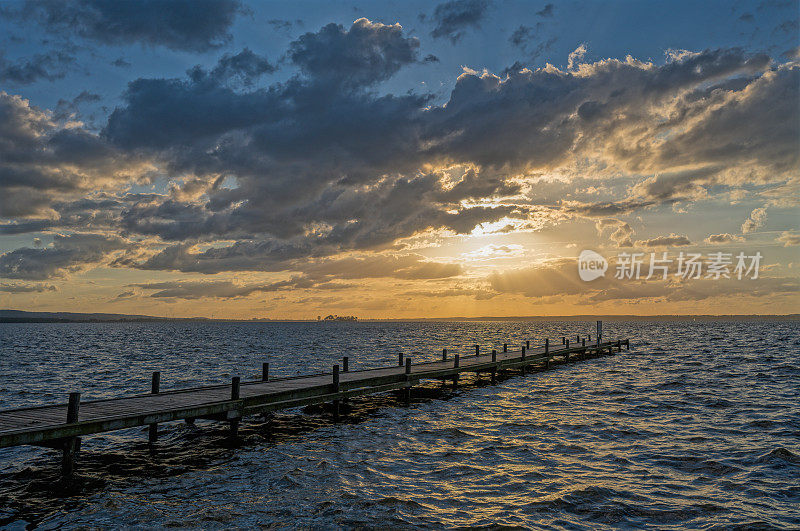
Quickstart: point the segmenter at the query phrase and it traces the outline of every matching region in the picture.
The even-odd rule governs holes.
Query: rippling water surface
[[[318,528],[363,526],[438,527],[510,525],[531,528],[599,529],[606,528],[790,528],[800,526],[800,325],[797,321],[629,322],[604,322],[606,336],[631,338],[631,351],[524,376],[509,374],[496,386],[469,378],[456,391],[434,383],[416,391],[411,407],[402,407],[392,394],[356,399],[342,422],[334,423],[323,408],[284,411],[267,420],[247,419],[235,449],[227,439],[225,425],[209,422],[164,424],[156,450],[148,449],[144,430],[134,429],[84,438],[78,465],[80,482],[69,492],[54,486],[60,456],[52,450],[27,447],[0,449],[0,528],[103,528],[300,526]],[[398,351],[414,352],[415,359],[439,357],[442,348],[465,353],[477,342],[488,348],[594,331],[592,322],[543,322],[144,324],[0,324],[0,409],[62,401],[70,391],[80,390],[86,400],[149,390],[149,372],[162,371],[162,389],[223,382],[235,375],[255,379],[264,360],[276,376],[327,370],[347,354],[353,369],[395,364]]]

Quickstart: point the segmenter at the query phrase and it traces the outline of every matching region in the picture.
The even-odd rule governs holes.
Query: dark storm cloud
[[[273,73],[277,68],[268,61],[266,57],[260,56],[254,53],[250,49],[246,48],[237,54],[225,54],[209,74],[214,80],[221,83],[232,82],[247,86],[251,85],[259,78],[265,74]],[[191,77],[207,75],[200,69],[197,67],[190,72]]]
[[[75,57],[68,53],[57,51],[53,51],[28,57],[21,58],[13,62],[6,60],[0,50],[0,82],[12,83],[19,85],[31,84],[41,79],[52,81],[65,77],[69,67],[75,63]]]
[[[17,279],[34,280],[45,280],[53,277],[62,276],[66,273],[76,271],[88,264],[100,262],[112,251],[128,248],[130,244],[119,238],[93,234],[74,234],[69,236],[55,235],[52,247],[42,248],[20,248],[0,255],[0,277]]]
[[[110,63],[113,66],[120,68],[128,68],[132,66],[132,64],[124,58],[120,57]]]
[[[136,1],[100,0],[27,0],[23,8],[17,13],[20,17],[36,21],[52,32],[67,35],[74,35],[108,45],[139,43],[156,46],[164,46],[171,49],[201,52],[216,48],[229,41],[231,37],[228,31],[241,7],[239,0],[140,0]]]
[[[489,0],[453,0],[440,4],[434,9],[433,18],[436,24],[431,34],[435,38],[447,38],[454,44],[463,36],[466,28],[471,27],[477,28],[484,17],[489,4]]]
[[[364,17],[355,21],[350,29],[346,29],[341,25],[330,23],[315,33],[306,33],[290,44],[288,55],[293,63],[299,67],[305,74],[319,82],[336,86],[344,85],[350,88],[368,86],[387,79],[393,75],[403,66],[414,62],[417,57],[419,45],[418,38],[404,38],[400,24],[388,25],[371,22]]]
[[[0,91],[0,218],[31,216],[51,208],[54,202],[66,195],[80,195],[114,181],[127,181],[132,176],[127,173],[130,164],[135,164],[133,158],[117,149],[98,136],[78,127],[66,127],[56,122],[51,114],[31,106],[27,100]]]

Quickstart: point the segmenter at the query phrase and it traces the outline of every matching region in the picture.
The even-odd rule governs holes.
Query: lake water
[[[353,399],[350,413],[337,424],[320,408],[280,412],[270,420],[244,420],[238,447],[231,447],[225,425],[209,422],[164,424],[155,452],[148,449],[146,431],[134,429],[84,438],[78,465],[80,486],[70,493],[53,488],[59,465],[58,452],[25,446],[0,450],[0,528],[16,528],[291,527],[445,527],[502,525],[549,529],[659,528],[797,528],[800,524],[800,321],[606,321],[605,337],[630,337],[631,351],[522,376],[514,374],[494,385],[467,377],[456,391],[433,383],[417,392],[410,408],[389,395]],[[256,379],[265,360],[275,376],[324,371],[347,355],[352,369],[394,365],[399,351],[414,353],[415,360],[438,358],[443,347],[466,355],[477,342],[487,348],[595,331],[593,322],[324,323],[212,323],[0,324],[0,409],[65,401],[69,391],[80,390],[83,400],[149,391],[149,373],[160,369],[163,389],[229,381],[231,376]]]

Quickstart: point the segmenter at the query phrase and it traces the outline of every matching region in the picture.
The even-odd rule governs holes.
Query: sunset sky
[[[0,4],[0,309],[243,318],[311,318],[332,313],[371,318],[604,314],[800,313],[800,61],[797,1],[663,2],[522,2],[478,0],[442,2],[297,2],[67,0]],[[675,274],[679,253],[731,253],[730,278],[684,278]],[[587,283],[578,277],[577,256],[588,248],[612,261],[605,276]],[[641,278],[614,278],[620,253],[644,253]],[[733,274],[738,253],[762,256],[757,279]],[[646,280],[651,251],[673,260],[666,280],[657,274]]]

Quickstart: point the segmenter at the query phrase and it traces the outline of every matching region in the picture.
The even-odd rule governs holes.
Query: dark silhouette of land
[[[273,319],[265,318],[243,319],[216,319],[201,317],[160,317],[156,316],[103,313],[49,312],[31,312],[19,310],[0,310],[0,323],[84,323],[107,322],[234,322],[377,322],[432,321],[591,321],[602,319],[611,321],[652,320],[729,320],[733,319],[748,320],[800,320],[800,314],[748,315],[609,315],[598,314],[561,316],[498,316],[423,318],[371,319],[358,319],[352,316],[320,320],[316,318],[302,319]]]

